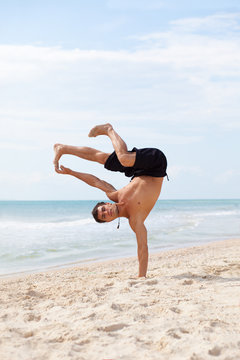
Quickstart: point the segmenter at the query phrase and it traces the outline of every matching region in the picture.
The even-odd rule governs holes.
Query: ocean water
[[[0,201],[0,275],[10,274],[28,271],[35,271],[72,264],[78,264],[90,261],[96,261],[137,255],[137,251],[135,235],[131,230],[126,219],[121,218],[121,226],[117,231],[117,220],[107,224],[97,224],[91,216],[91,211],[97,201]],[[145,223],[148,230],[148,241],[150,253],[182,247],[194,246],[213,241],[240,237],[240,200],[159,200],[152,211]]]

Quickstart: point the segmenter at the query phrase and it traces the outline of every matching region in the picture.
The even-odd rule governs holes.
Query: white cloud
[[[203,17],[187,18],[171,21],[170,24],[174,26],[174,30],[182,32],[195,32],[204,31],[204,33],[212,33],[216,34],[220,33],[223,34],[227,31],[231,32],[240,30],[240,26],[239,21],[240,17],[240,13],[221,13],[219,14],[215,14]]]
[[[67,50],[60,47],[53,47],[4,45],[0,45],[0,76],[1,80],[14,81],[34,79],[38,77],[50,72],[70,70],[72,66],[83,66],[83,69],[95,69],[96,65],[101,68],[105,65],[108,66],[124,63],[150,64],[157,64],[162,67],[166,65],[180,71],[185,70],[187,74],[191,68],[196,76],[202,70],[207,71],[204,77],[209,76],[209,71],[211,71],[211,76],[215,74],[222,75],[240,75],[239,60],[240,62],[240,41],[238,36],[235,36],[235,31],[239,29],[240,14],[224,14],[220,15],[214,15],[201,18],[180,19],[170,23],[170,27],[167,31],[134,37],[143,43],[142,47],[132,51],[85,50],[77,49]],[[218,35],[214,34],[216,29],[218,29]],[[226,28],[230,30],[226,34]]]
[[[160,63],[164,63],[169,64],[175,68],[175,70],[183,71],[182,76],[191,80],[204,81],[208,80],[210,76],[216,75],[221,76],[240,76],[240,69],[239,65],[240,57],[240,43],[239,36],[235,36],[232,25],[233,22],[237,24],[240,21],[240,14],[228,14],[224,15],[215,15],[202,18],[183,19],[172,22],[172,26],[168,31],[164,32],[148,34],[144,36],[139,36],[138,40],[142,41],[143,53],[148,48],[148,53],[153,58]],[[217,27],[219,34],[214,33]],[[226,34],[225,28],[230,29]],[[239,29],[236,25],[234,30]]]

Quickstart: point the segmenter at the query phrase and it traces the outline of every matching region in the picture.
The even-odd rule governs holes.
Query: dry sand
[[[134,278],[138,267],[136,259],[124,259],[116,261],[45,272],[0,280],[0,360],[47,360],[72,359],[81,360],[126,359],[206,360],[211,359],[240,360],[240,240],[230,240],[192,248],[170,251],[150,256],[148,278]]]

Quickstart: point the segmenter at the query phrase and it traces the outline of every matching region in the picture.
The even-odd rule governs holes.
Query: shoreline
[[[136,255],[122,256],[113,258],[105,259],[94,259],[80,260],[72,262],[68,262],[63,264],[57,265],[48,266],[38,269],[31,269],[22,271],[18,271],[4,274],[0,274],[0,279],[9,279],[19,277],[23,277],[28,275],[32,275],[42,273],[58,271],[62,270],[67,269],[71,270],[71,268],[80,268],[96,264],[105,264],[111,263],[116,261],[127,260],[137,260],[137,253]],[[229,238],[231,239],[211,240],[207,241],[197,245],[189,244],[184,246],[180,245],[176,247],[170,248],[164,248],[161,250],[157,250],[153,252],[150,249],[149,254],[149,262],[153,256],[159,256],[164,253],[172,252],[185,249],[191,249],[197,247],[202,247],[206,246],[210,244],[219,243],[226,241],[233,241],[239,239],[233,238]]]
[[[0,357],[5,360],[16,359],[53,360],[58,359],[71,360],[99,360],[108,359],[115,360],[144,359],[159,360],[209,360],[216,357],[220,360],[238,360],[240,351],[240,325],[239,321],[240,299],[240,238],[209,243],[204,245],[165,251],[150,256],[147,278],[137,278],[138,263],[136,257],[111,260],[75,267],[56,269],[33,274],[0,279],[0,330],[2,335],[0,341]]]

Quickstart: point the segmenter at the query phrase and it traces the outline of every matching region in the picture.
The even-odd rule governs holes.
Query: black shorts
[[[158,177],[162,177],[167,176],[166,170],[167,166],[167,161],[166,157],[163,152],[158,149],[154,148],[146,148],[138,149],[134,147],[130,152],[136,152],[136,161],[132,167],[126,167],[122,166],[117,157],[115,151],[109,156],[104,165],[105,168],[109,170],[114,171],[125,173],[126,176],[134,178],[134,177],[146,175],[147,176]]]

